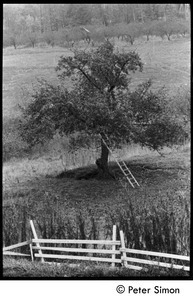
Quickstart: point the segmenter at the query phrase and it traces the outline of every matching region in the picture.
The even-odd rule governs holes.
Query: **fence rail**
[[[13,252],[9,251],[5,251],[4,253],[3,251],[3,255],[8,255],[17,256],[21,256],[30,257],[30,255],[22,253]]]
[[[30,257],[30,255],[22,253],[21,253],[10,251],[7,250],[12,250],[18,248],[28,245],[32,244],[31,243],[31,239],[30,241],[27,241],[19,243],[12,245],[11,246],[3,247],[3,255],[10,256],[21,256]]]
[[[51,263],[46,259],[77,260],[111,263],[111,267],[115,267],[115,264],[123,265],[124,267],[136,270],[142,270],[144,265],[149,265],[168,268],[179,269],[190,271],[189,262],[190,264],[190,257],[181,255],[148,251],[144,250],[130,249],[125,247],[125,244],[123,231],[120,231],[120,240],[115,239],[117,235],[115,224],[113,227],[113,231],[112,240],[90,240],[60,239],[44,239],[38,238],[34,225],[31,219],[30,224],[34,238],[28,241],[9,246],[3,248],[3,255],[30,257],[32,261],[36,258],[40,258],[42,263]],[[30,254],[27,254],[9,251],[21,247],[29,245]],[[101,245],[111,247],[111,249],[82,248],[82,245]],[[81,247],[61,247],[61,244],[70,245],[76,245]],[[64,254],[44,253],[49,251],[64,252]],[[143,256],[147,256],[147,259],[136,257],[131,257],[131,255]],[[166,262],[160,261],[160,258],[170,260],[170,262]],[[56,245],[52,246],[45,246],[45,244],[54,244]],[[102,256],[94,256],[94,254],[100,255]],[[179,260],[183,264],[179,265]],[[73,255],[73,253],[80,254],[78,255]],[[111,257],[103,257],[106,255]],[[81,253],[86,254],[86,256],[81,254]],[[57,247],[56,244],[60,244]]]
[[[122,231],[121,230],[120,235],[122,243],[122,247],[119,249],[122,253],[122,260],[124,261],[124,265],[127,266],[127,262],[138,263],[143,265],[143,264],[168,268],[178,269],[182,269],[186,271],[190,271],[190,267],[184,265],[184,261],[189,262],[190,262],[190,257],[188,256],[179,255],[173,254],[156,252],[150,251],[133,249],[129,249],[125,248],[124,241],[124,236]],[[138,258],[134,257],[127,257],[127,254],[132,254],[139,255],[148,256],[149,259]],[[166,262],[162,262],[161,263],[160,258],[164,258],[171,259],[171,263]],[[155,261],[151,259],[150,256],[156,257],[160,259]],[[180,265],[175,262],[179,260],[183,262],[183,265]]]
[[[3,247],[3,251],[11,250],[17,248],[27,245],[28,245],[32,242],[30,241],[27,241],[19,243],[9,246],[5,247]]]
[[[90,244],[113,245],[121,245],[120,241],[104,240],[74,240],[52,239],[32,239],[32,242],[37,243],[48,243],[65,244]]]
[[[83,248],[85,249],[79,248],[69,248],[53,247],[45,247],[39,246],[41,247],[32,246],[33,250],[34,249],[40,250],[38,249],[45,250],[49,250],[65,252],[69,252],[84,253],[88,253],[105,254],[120,254],[120,251],[118,250],[112,250],[96,249],[89,249]]]
[[[155,256],[159,257],[170,258],[182,260],[190,261],[190,257],[188,256],[179,255],[166,253],[155,252],[151,251],[141,250],[132,249],[120,248],[119,250],[126,253],[139,254],[144,255]]]
[[[61,255],[49,254],[45,254],[39,255],[41,254],[35,254],[35,257],[41,257],[43,256],[45,258],[52,258],[61,259],[76,260],[80,260],[93,261],[104,262],[108,262],[113,263],[111,262],[117,263],[121,263],[121,259],[114,259],[110,258],[96,257],[81,256]]]
[[[135,258],[131,257],[127,257],[123,259],[127,262],[129,261],[130,262],[134,262],[142,264],[154,265],[154,266],[170,268],[177,269],[181,269],[186,271],[190,271],[190,268],[186,266],[182,265],[176,265],[172,263],[165,263],[157,261],[148,260]]]

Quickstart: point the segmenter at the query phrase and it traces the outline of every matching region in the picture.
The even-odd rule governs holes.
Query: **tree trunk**
[[[168,41],[170,41],[171,40],[170,35],[171,34],[167,34]]]
[[[97,168],[98,166],[98,176],[102,178],[114,178],[114,176],[110,173],[109,169],[108,162],[109,151],[102,139],[101,140],[101,156],[100,158],[96,160]]]
[[[96,160],[96,164],[98,169],[97,171],[96,169],[86,173],[77,174],[75,178],[78,180],[85,179],[95,178],[100,179],[115,179],[115,176],[109,172],[108,159],[109,151],[107,147],[103,141],[103,139],[101,139],[101,157]],[[62,177],[57,177],[60,178]]]
[[[101,156],[100,158],[96,160],[97,168],[98,166],[99,175],[103,176],[105,173],[109,173],[108,164],[108,157],[109,151],[102,139],[101,140]]]
[[[130,44],[133,45],[134,43],[134,38],[130,37]]]

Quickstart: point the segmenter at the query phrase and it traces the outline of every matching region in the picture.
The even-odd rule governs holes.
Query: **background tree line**
[[[137,36],[146,35],[148,40],[150,35],[158,35],[162,37],[167,36],[169,41],[171,34],[180,34],[185,35],[189,28],[190,5],[186,4],[15,4],[5,4],[3,11],[3,43],[4,47],[9,46],[25,45],[29,44],[34,47],[36,43],[43,41],[50,45],[67,43],[66,44],[71,46],[74,42],[84,39],[88,42],[93,41],[101,41],[113,37],[121,37],[132,44]],[[85,31],[83,27],[85,25],[89,32]]]

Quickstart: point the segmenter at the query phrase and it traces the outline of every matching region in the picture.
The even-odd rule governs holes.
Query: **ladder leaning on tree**
[[[126,164],[123,160],[118,160],[116,156],[115,156],[107,143],[107,141],[110,145],[110,140],[106,134],[104,132],[103,134],[105,138],[105,140],[101,134],[100,135],[100,136],[103,142],[111,154],[111,155],[114,159],[122,172],[125,178],[134,189],[137,186],[139,186],[139,184],[129,169]],[[126,188],[126,184],[124,184],[120,179],[120,184],[121,182],[122,186]]]

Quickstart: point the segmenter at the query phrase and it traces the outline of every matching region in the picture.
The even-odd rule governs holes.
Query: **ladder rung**
[[[131,182],[131,178],[130,180],[127,176],[126,179],[130,182]]]
[[[129,182],[131,182],[131,178],[130,180],[129,177],[126,177]]]
[[[131,171],[127,168],[121,166],[122,170],[130,172]]]
[[[135,182],[130,182],[134,185],[138,183]]]
[[[127,170],[126,171],[123,171],[132,177],[133,177],[130,171]],[[126,172],[127,171],[127,172]]]
[[[128,172],[128,176],[129,174],[131,178],[135,179],[132,173],[130,172]]]
[[[134,185],[136,182],[131,180],[131,179],[128,178],[128,181],[132,182]]]
[[[125,175],[126,178],[130,180],[133,179],[133,178],[127,175]]]
[[[135,183],[135,181],[131,181],[127,176],[127,180],[133,184]]]
[[[124,171],[128,171],[130,173],[132,172],[127,168],[121,167]]]
[[[126,176],[132,178],[130,179],[134,179],[135,180],[133,176],[129,173],[127,173]]]
[[[129,180],[135,182],[136,183],[137,182],[136,179],[132,178],[129,178]]]
[[[121,168],[128,171],[130,170],[126,167],[124,166],[120,166],[123,167]]]
[[[139,185],[137,181],[136,181],[132,183],[135,184],[138,186],[139,186]]]
[[[131,176],[130,176],[127,174],[125,174],[125,177],[130,180],[136,181],[136,179]]]
[[[128,166],[124,163],[123,162],[122,166],[128,169]]]
[[[126,173],[126,171],[129,175],[131,173],[127,170],[125,169],[121,169]]]
[[[130,174],[126,175],[126,177],[128,177],[134,180],[136,179]]]
[[[128,166],[121,161],[119,161],[119,164],[124,167],[126,166],[126,167]]]

